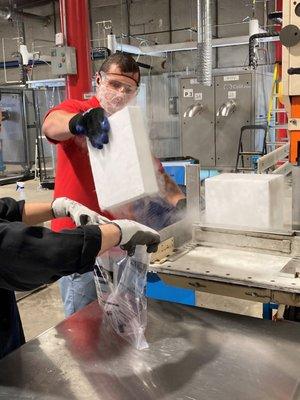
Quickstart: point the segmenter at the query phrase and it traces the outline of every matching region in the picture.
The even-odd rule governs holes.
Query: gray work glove
[[[54,200],[52,204],[52,211],[55,218],[71,217],[76,226],[84,225],[101,224],[112,222],[110,220],[93,211],[81,204],[77,202],[66,197],[61,197]]]
[[[133,255],[135,251],[135,247],[138,245],[147,245],[147,253],[156,252],[160,241],[160,236],[158,232],[146,226],[131,220],[115,220],[111,222],[118,226],[121,232],[121,238],[119,244],[118,244],[122,249],[127,251],[129,256]]]

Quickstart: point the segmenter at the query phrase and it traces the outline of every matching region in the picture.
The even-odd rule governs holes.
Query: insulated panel
[[[211,178],[207,178],[205,182],[205,199],[206,207],[205,218],[207,223],[217,226],[232,226],[244,228],[270,229],[283,229],[284,178],[282,175],[266,174],[256,174],[224,173]]]
[[[181,140],[182,156],[190,156],[199,160],[201,167],[210,167],[215,165],[215,144],[214,121],[214,91],[213,87],[206,87],[199,83],[196,78],[182,78],[180,85],[180,109],[181,131]],[[202,111],[192,116],[188,116],[193,114],[192,106],[197,106],[202,107]]]
[[[140,107],[136,106],[129,106],[109,117],[109,121],[111,130],[109,135],[110,141],[101,151],[93,147],[88,140],[89,154],[95,186],[97,194],[99,205],[102,209],[111,209],[138,199],[158,192],[158,188],[149,141],[142,114]]]

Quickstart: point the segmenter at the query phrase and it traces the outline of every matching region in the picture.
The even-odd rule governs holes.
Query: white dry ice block
[[[109,117],[110,128],[109,139],[109,143],[100,150],[93,148],[88,139],[87,140],[92,171],[99,205],[103,209],[112,209],[124,204],[158,192],[158,188],[149,141],[144,122],[141,108],[137,106],[129,106],[125,108]]]
[[[205,218],[207,223],[219,226],[228,226],[264,229],[283,229],[284,176],[266,174],[251,174],[225,173],[205,180],[205,201],[206,205]]]

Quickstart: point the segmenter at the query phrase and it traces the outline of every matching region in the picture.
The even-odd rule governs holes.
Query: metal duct
[[[197,0],[197,66],[197,72],[198,80],[206,86],[212,86],[212,35],[211,12],[211,7],[210,0]]]

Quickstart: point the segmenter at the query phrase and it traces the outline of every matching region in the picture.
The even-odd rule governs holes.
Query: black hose
[[[275,32],[277,33],[264,33],[254,34],[250,36],[249,41],[249,66],[254,69],[256,69],[257,65],[257,61],[255,55],[255,40],[260,38],[273,37],[279,36],[279,33]]]

